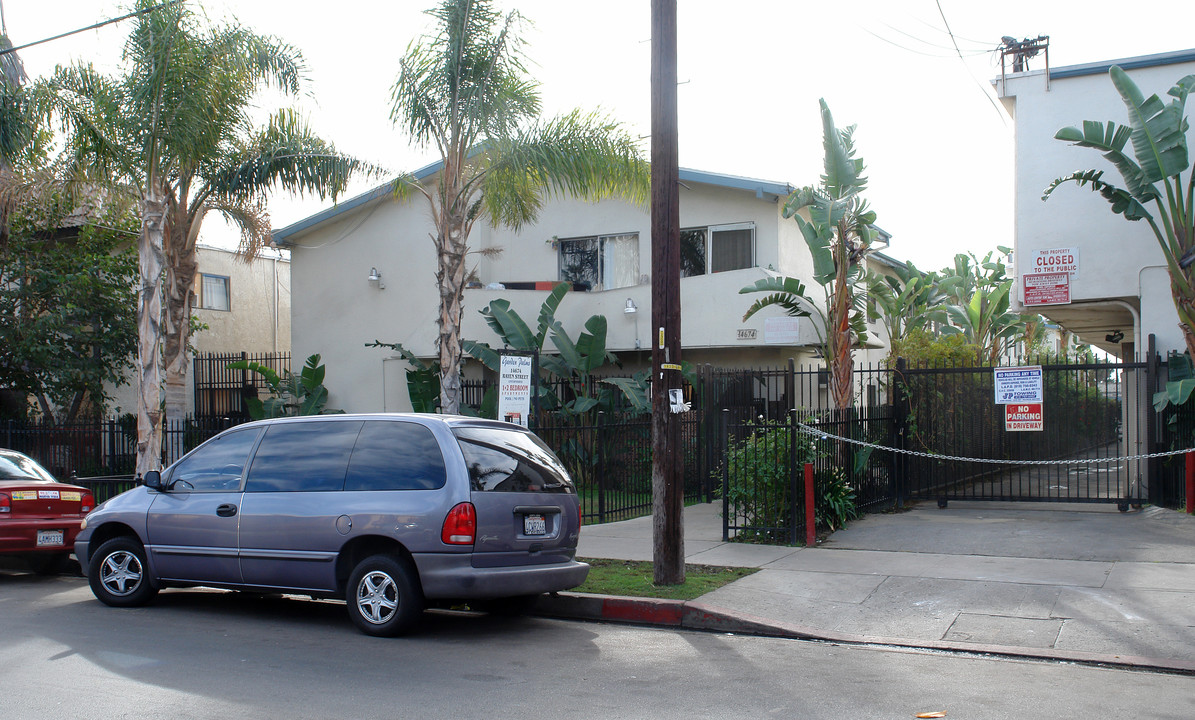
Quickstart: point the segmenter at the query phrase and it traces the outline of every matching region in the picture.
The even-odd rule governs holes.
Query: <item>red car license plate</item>
[[[64,534],[62,530],[38,530],[36,543],[38,547],[61,546],[64,544]]]
[[[524,516],[524,535],[546,535],[546,516],[542,514],[528,514]]]

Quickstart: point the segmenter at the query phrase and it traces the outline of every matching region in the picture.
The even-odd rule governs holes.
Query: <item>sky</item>
[[[1195,7],[1187,0],[1154,0],[1146,11],[1068,0],[1008,0],[986,3],[964,0],[845,0],[827,4],[794,0],[678,0],[678,153],[681,167],[802,185],[816,184],[823,166],[818,98],[825,98],[839,127],[856,125],[855,148],[867,165],[866,197],[877,214],[877,224],[893,236],[888,254],[928,270],[948,265],[956,253],[970,251],[980,256],[1000,245],[1013,245],[1013,125],[992,92],[990,81],[1001,73],[996,49],[1003,35],[1021,39],[1048,35],[1051,68],[1191,48]],[[307,95],[288,104],[300,108],[317,132],[342,150],[397,172],[414,170],[437,159],[433,150],[414,146],[390,121],[390,93],[402,55],[411,41],[432,31],[431,0],[207,0],[200,6],[214,23],[236,20],[262,34],[274,35],[301,50],[308,66]],[[603,111],[627,125],[649,155],[650,107],[650,0],[496,0],[501,10],[517,10],[528,22],[523,31],[531,75],[540,82],[545,115],[554,115],[578,108]],[[124,14],[129,5],[105,0],[1,0],[6,31],[17,46]],[[87,60],[115,74],[131,20],[20,51],[31,76],[50,74],[56,65]],[[277,194],[268,203],[274,228],[281,228],[328,207],[332,202]],[[201,236],[209,243],[235,245],[236,232],[209,219]],[[365,191],[377,181],[354,184],[344,199]],[[1040,57],[1030,60],[1030,70],[1044,67]],[[263,96],[263,112],[278,99]]]

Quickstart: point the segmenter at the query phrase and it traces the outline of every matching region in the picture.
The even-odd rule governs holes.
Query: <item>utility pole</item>
[[[651,0],[651,194],[652,284],[652,467],[654,583],[661,585],[683,584],[685,577],[683,541],[683,459],[680,449],[680,415],[672,413],[670,390],[682,392],[680,331],[681,327],[679,280],[679,196],[677,118],[677,0]]]

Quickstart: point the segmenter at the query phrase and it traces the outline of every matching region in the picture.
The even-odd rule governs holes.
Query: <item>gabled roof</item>
[[[680,168],[679,179],[682,185],[687,182],[703,184],[752,192],[760,199],[787,197],[794,189],[790,184],[716,173]],[[390,196],[393,191],[393,184],[388,182],[342,203],[333,206],[285,227],[273,231],[273,241],[283,246],[291,244],[288,238],[324,223],[369,203]],[[417,180],[423,180],[439,171],[443,165],[442,161],[437,161],[417,170],[412,175]]]

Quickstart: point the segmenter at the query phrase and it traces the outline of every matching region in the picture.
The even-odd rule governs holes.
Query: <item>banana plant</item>
[[[1012,278],[1000,282],[993,289],[977,288],[965,304],[954,304],[946,306],[945,311],[951,323],[940,328],[943,335],[961,334],[970,342],[982,348],[988,362],[995,364],[1009,342],[1023,330],[1024,322],[1020,315],[1010,310],[1009,294],[1013,284]]]
[[[1146,97],[1122,68],[1113,66],[1108,73],[1128,112],[1128,124],[1087,120],[1080,127],[1063,127],[1054,138],[1079,146],[1096,150],[1117,169],[1125,186],[1119,187],[1105,180],[1103,170],[1079,171],[1055,180],[1043,191],[1042,200],[1046,200],[1063,184],[1072,182],[1081,187],[1088,186],[1107,200],[1113,212],[1131,221],[1148,223],[1163,253],[1169,273],[1173,301],[1183,329],[1188,352],[1195,358],[1195,240],[1195,175],[1192,171],[1186,137],[1189,126],[1184,104],[1195,83],[1195,75],[1184,76],[1167,92],[1171,99],[1166,103],[1156,94]],[[1154,401],[1173,401],[1181,396],[1164,391]],[[1126,146],[1131,143],[1132,156],[1126,153]]]
[[[801,188],[790,195],[783,208],[783,216],[795,220],[810,251],[814,267],[814,279],[822,286],[825,296],[824,310],[813,303],[800,303],[807,300],[802,284],[793,278],[766,278],[739,292],[769,292],[773,294],[755,303],[745,316],[744,321],[764,306],[779,305],[791,315],[816,313],[824,322],[819,334],[830,377],[831,396],[837,409],[844,409],[852,406],[853,345],[863,343],[867,338],[866,319],[862,304],[864,258],[871,250],[876,217],[860,194],[866,187],[863,159],[855,157],[853,137],[854,125],[839,131],[823,98],[819,101],[823,126],[824,170],[820,185]]]
[[[263,378],[270,391],[270,397],[264,400],[256,398],[246,398],[245,403],[250,416],[255,420],[278,417],[329,414],[338,414],[344,411],[326,408],[329,390],[323,385],[325,370],[320,354],[313,354],[307,358],[298,376],[287,370],[280,374],[268,367],[253,361],[237,361],[226,365],[227,369],[241,369],[255,372]]]
[[[909,331],[925,327],[942,319],[937,311],[946,299],[946,295],[937,285],[938,277],[936,273],[924,273],[910,262],[892,269],[892,274],[882,274],[869,270],[866,275],[867,295],[874,303],[875,310],[868,309],[868,319],[883,321],[890,342],[901,341]]]

